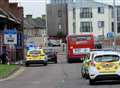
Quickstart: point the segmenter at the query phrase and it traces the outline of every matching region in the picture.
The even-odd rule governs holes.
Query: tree
[[[59,37],[60,38],[65,36],[65,34],[64,33],[60,31],[61,32],[57,32],[57,37]]]

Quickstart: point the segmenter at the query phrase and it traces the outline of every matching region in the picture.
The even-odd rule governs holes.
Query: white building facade
[[[51,4],[60,4],[67,3],[71,3],[75,0],[51,0]]]
[[[82,0],[84,1],[73,3],[69,3],[68,6],[68,34],[76,34],[89,33],[87,34],[92,33],[96,36],[102,36],[106,37],[108,32],[112,32],[113,30],[113,17],[112,10],[113,12],[112,6],[101,3],[96,2],[92,0],[84,0],[86,1]]]

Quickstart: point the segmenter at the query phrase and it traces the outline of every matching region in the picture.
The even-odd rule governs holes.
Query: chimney
[[[18,3],[10,3],[9,6],[11,12],[13,12],[11,13],[15,15],[15,17],[18,17],[18,8],[17,10],[18,6]]]
[[[26,19],[28,20],[32,20],[32,15],[30,14],[28,15],[26,15]]]
[[[23,8],[24,7],[19,7],[17,8],[18,12],[18,16],[22,21],[24,16]]]

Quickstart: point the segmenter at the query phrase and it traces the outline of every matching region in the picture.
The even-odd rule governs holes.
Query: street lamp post
[[[47,46],[48,42],[48,31],[47,20],[48,20],[47,17],[47,0],[45,0],[45,4],[46,8],[45,6],[46,10],[46,39],[45,43],[46,45],[44,46]]]
[[[113,47],[116,51],[116,40],[117,28],[117,13],[116,4],[115,0],[113,0],[113,13],[114,25],[114,36]]]

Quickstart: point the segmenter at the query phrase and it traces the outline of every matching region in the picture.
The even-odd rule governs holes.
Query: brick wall
[[[102,42],[104,46],[112,46],[112,45],[114,41],[115,40],[103,40]],[[119,46],[120,46],[120,39],[116,39],[116,45]]]
[[[14,17],[18,17],[18,13],[17,9],[18,7],[18,3],[11,3],[9,4],[10,12],[11,12],[16,16]]]
[[[0,8],[1,8],[6,11],[10,10],[9,9],[9,0],[0,0]]]

